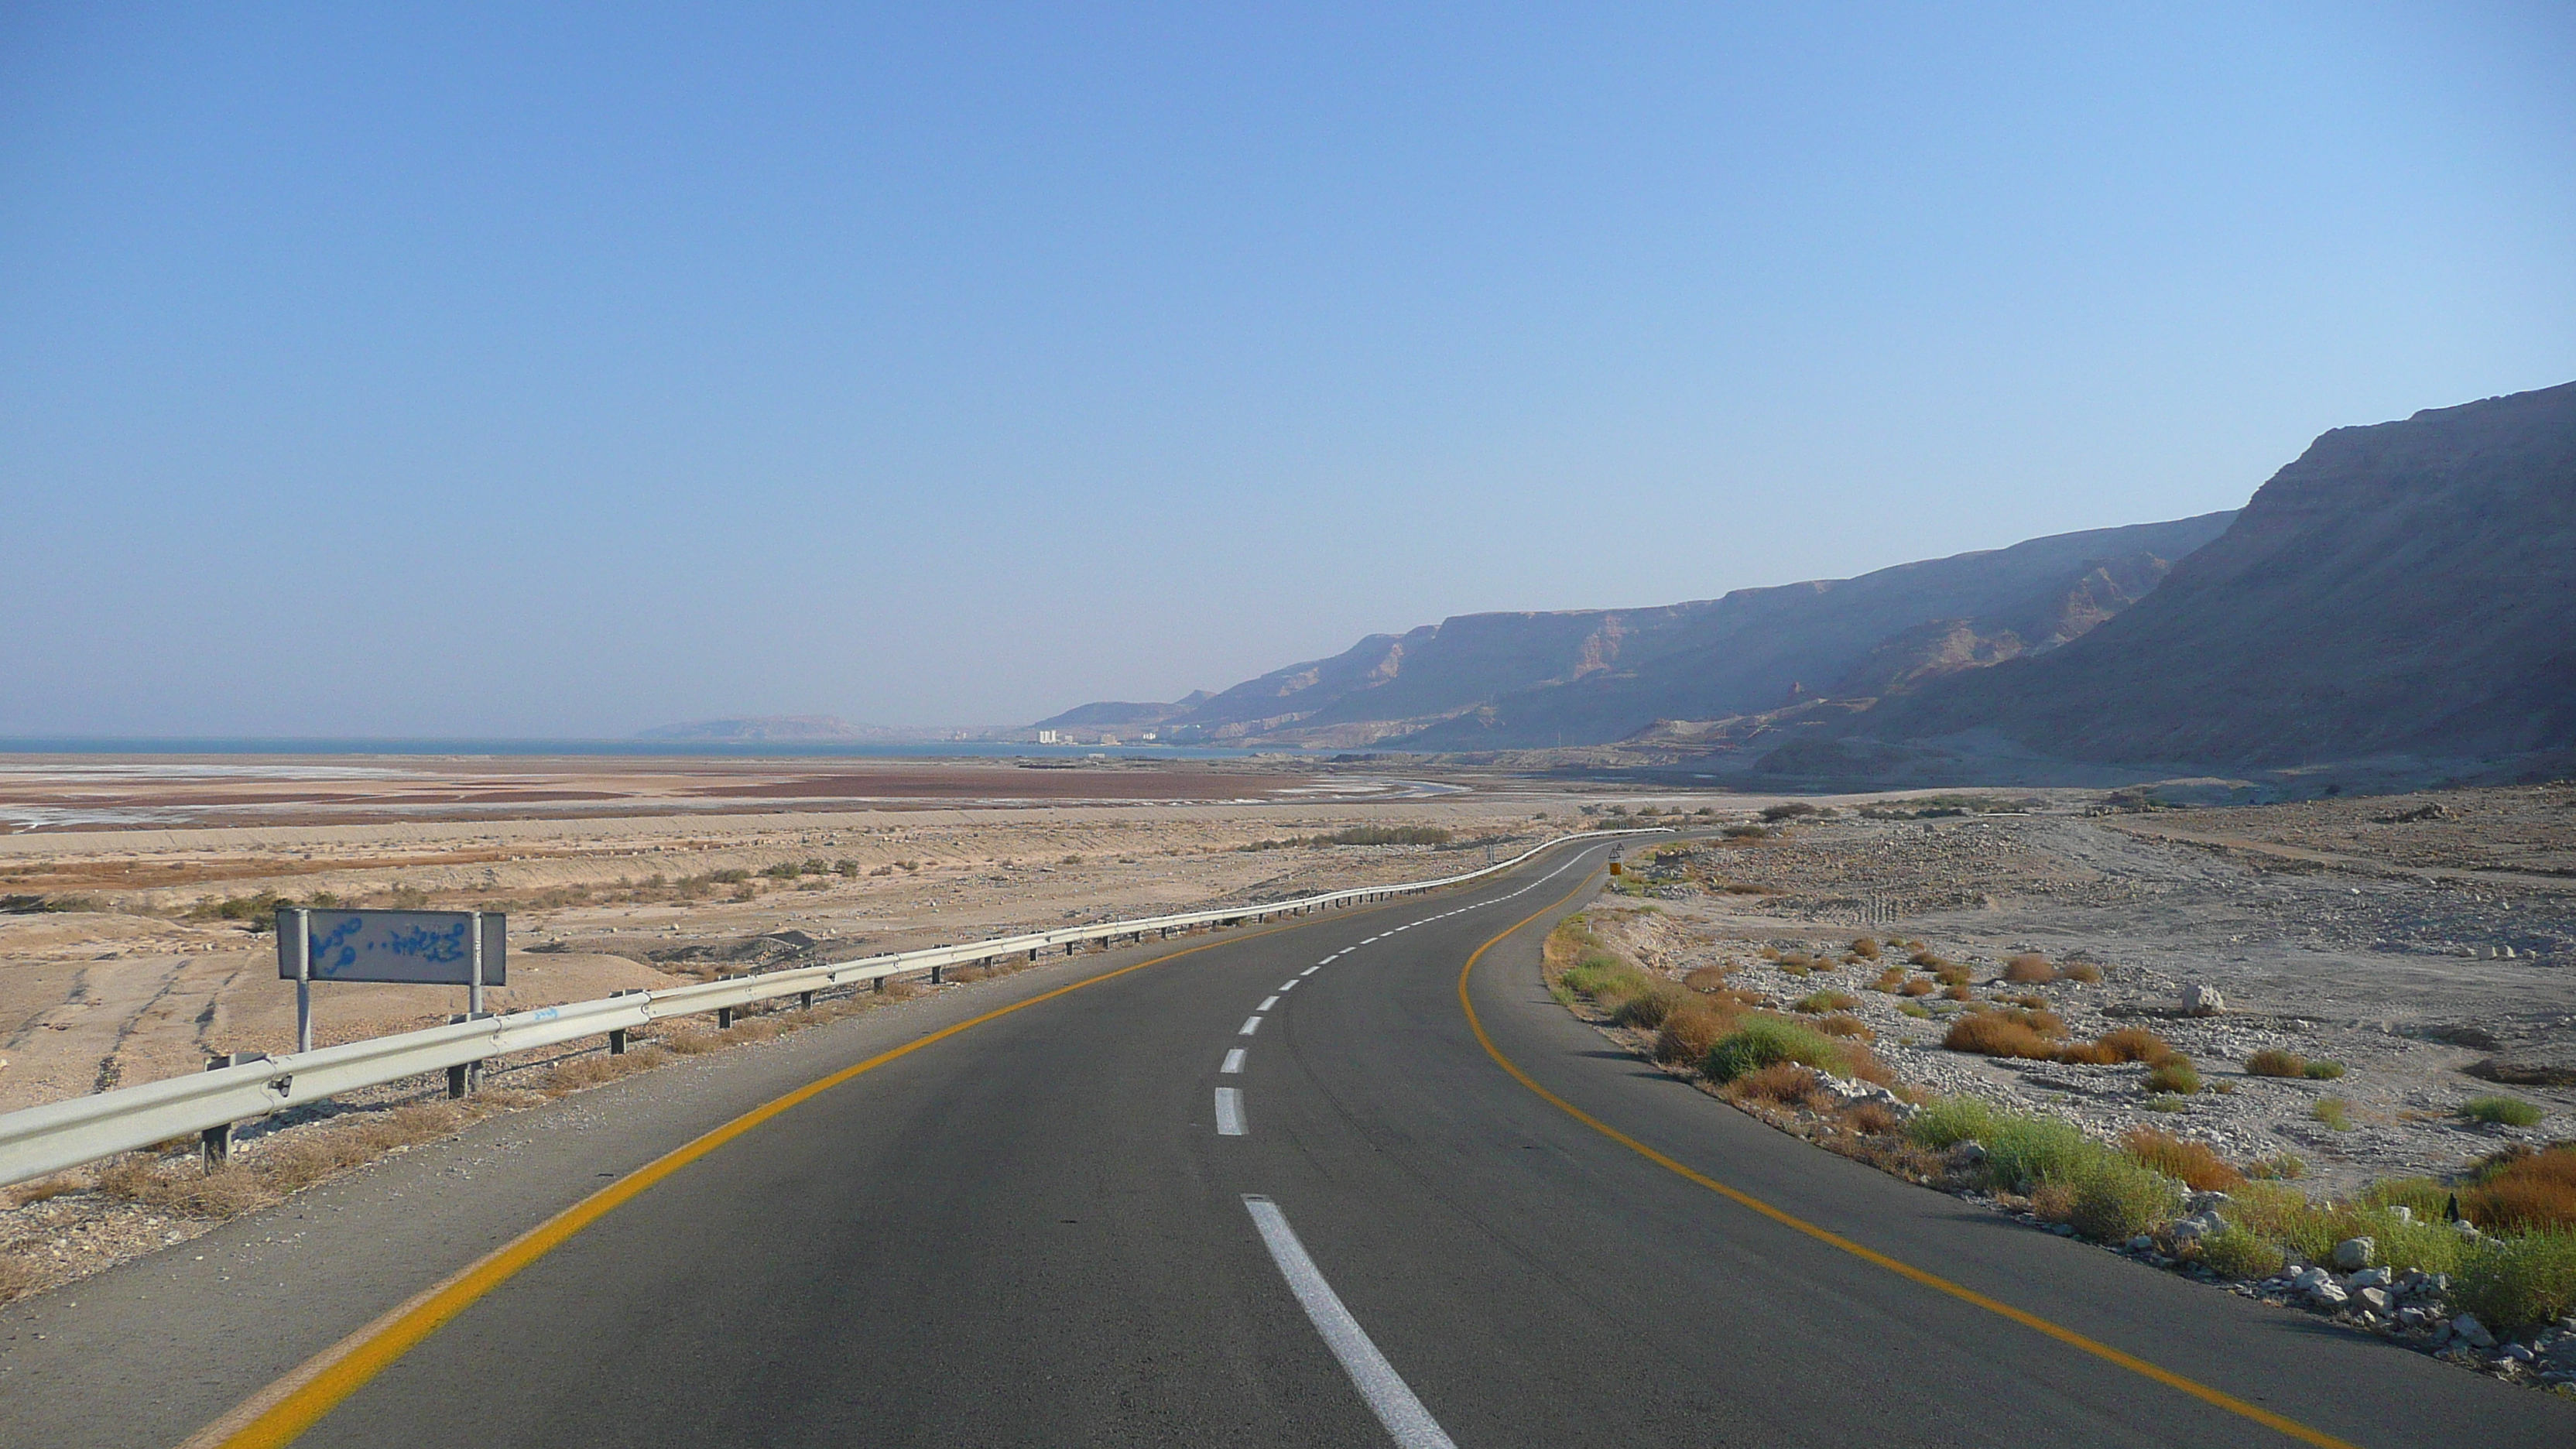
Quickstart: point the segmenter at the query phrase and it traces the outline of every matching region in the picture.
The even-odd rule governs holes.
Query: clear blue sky
[[[1093,697],[1168,698],[1456,612],[1664,603],[2094,527],[2231,508],[2321,429],[2576,379],[2576,6],[2268,3],[2199,6],[1037,7],[9,6],[0,44],[0,732],[601,735],[714,714],[826,711],[887,723],[1023,721]]]

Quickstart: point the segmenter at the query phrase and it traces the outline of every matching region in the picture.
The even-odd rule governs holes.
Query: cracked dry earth
[[[2144,1124],[2209,1142],[2239,1162],[2293,1152],[2308,1164],[2311,1191],[2338,1192],[2382,1176],[2456,1170],[2508,1143],[2576,1137],[2576,1089],[2533,1081],[2576,1066],[2576,879],[2516,870],[2508,881],[2395,869],[2387,851],[2345,867],[2144,834],[2137,818],[2067,812],[1921,821],[1831,820],[1762,841],[1710,845],[1642,875],[1652,901],[1604,897],[1592,919],[1647,965],[1678,975],[1703,965],[1734,963],[1738,982],[1786,1006],[1822,988],[1849,994],[1893,1071],[1926,1087],[2064,1115],[2105,1138]],[[2040,996],[2081,1039],[2123,1026],[2148,1026],[2193,1058],[2213,1090],[2150,1104],[2142,1065],[2086,1066],[1980,1058],[1941,1048],[1947,1018],[1969,1008],[1933,995],[1916,1000],[1871,989],[1886,962],[1847,966],[1836,959],[1861,935],[1924,940],[1937,955],[1972,967],[1980,1000]],[[2027,951],[2098,965],[2102,982],[2003,987],[1996,981],[2008,956]],[[2247,1075],[2244,1058],[2269,1046],[2343,1063],[2346,1075],[2329,1081]],[[2503,1092],[2541,1106],[2545,1117],[2529,1129],[2471,1123],[2458,1114],[2467,1098]],[[2151,824],[2245,834],[2235,810],[2158,813]],[[2181,1014],[2181,991],[2192,983],[2218,987],[2230,1008],[2216,1017]],[[2512,791],[2444,793],[2449,810],[2515,809]],[[1761,956],[1762,948],[1815,953],[1828,968],[1803,976]],[[2520,1069],[2523,1081],[2501,1086],[2462,1070],[2496,1060]],[[2318,1103],[2340,1103],[2348,1130],[2326,1125]],[[2382,816],[2410,808],[2404,798],[2362,804]],[[2304,807],[2269,807],[2273,832]]]

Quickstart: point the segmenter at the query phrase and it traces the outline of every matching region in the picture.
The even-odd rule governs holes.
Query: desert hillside
[[[2270,766],[2397,752],[2440,758],[2486,758],[2576,747],[2576,383],[2327,432],[2263,486],[2221,537],[2178,563],[2154,593],[2060,651],[1942,680],[1866,716],[1866,733],[1884,739],[1925,738],[1982,728],[2059,759]]]

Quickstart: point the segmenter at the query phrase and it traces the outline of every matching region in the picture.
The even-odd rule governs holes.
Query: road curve
[[[1197,944],[1181,959],[1134,952],[984,996],[984,1008],[1089,980],[854,1075],[674,1170],[525,1266],[327,1407],[302,1445],[1347,1444],[2395,1444],[2564,1445],[2576,1441],[2576,1405],[2506,1388],[2330,1326],[2161,1275],[1819,1152],[1645,1067],[1550,1003],[1537,978],[1539,937],[1591,889],[1607,846],[1583,846],[1479,887]],[[77,1371],[61,1350],[0,1349],[0,1443],[174,1443],[283,1369],[503,1237],[489,1213],[402,1263],[349,1266],[378,1225],[315,1203],[294,1252],[258,1259],[274,1306],[329,1299],[280,1351],[183,1354],[226,1309],[222,1287],[133,1265],[100,1284],[95,1316],[49,1309],[55,1330],[101,1357]],[[649,1093],[558,1148],[611,1183],[742,1105],[747,1088],[783,1090],[884,1049],[883,1027],[812,1044],[639,1122]],[[580,1195],[576,1179],[519,1166],[518,1229]],[[1788,1218],[2034,1318],[2041,1328],[1908,1277],[1780,1219]],[[136,1294],[159,1288],[166,1341],[110,1340],[113,1324],[150,1321]],[[131,1438],[65,1435],[158,1393]],[[27,1370],[51,1363],[68,1401],[32,1407]],[[1493,1049],[1478,1041],[1460,1001],[1461,966],[1491,941],[1465,986]],[[212,1377],[190,1389],[139,1389],[150,1374]],[[339,1286],[318,1295],[292,1281],[298,1262]],[[1770,1205],[1767,1217],[1677,1167]]]

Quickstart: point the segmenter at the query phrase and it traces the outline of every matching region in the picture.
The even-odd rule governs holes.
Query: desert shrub
[[[1910,963],[1920,968],[1931,970],[1949,969],[1952,964],[1926,947],[1913,950],[1908,957]]]
[[[1812,1068],[1790,1062],[1781,1062],[1747,1071],[1729,1080],[1724,1093],[1731,1101],[1761,1100],[1783,1105],[1792,1105],[1807,1102],[1816,1095],[1818,1076]]]
[[[1962,1141],[1985,1141],[1994,1133],[2001,1120],[1994,1108],[1982,1099],[1969,1096],[1953,1096],[1935,1099],[1907,1122],[1907,1136],[1918,1145],[1937,1150],[1946,1149]]]
[[[2346,1069],[2343,1064],[2330,1060],[2311,1060],[2305,1064],[2302,1075],[2311,1080],[2331,1080],[2339,1078],[2345,1074]]]
[[[1760,813],[1761,818],[1767,821],[1777,822],[1794,819],[1819,813],[1819,808],[1806,802],[1789,802],[1764,808]]]
[[[2145,1111],[2169,1114],[2189,1111],[2188,1099],[2181,1096],[2165,1093],[2152,1095],[2142,1104]]]
[[[1354,826],[1316,839],[1321,843],[1337,845],[1440,845],[1449,843],[1453,838],[1453,832],[1443,827],[1414,825],[1410,826]]]
[[[2108,1154],[2106,1149],[2087,1138],[2074,1125],[2057,1119],[2005,1115],[1983,1140],[1988,1152],[1987,1171],[1998,1186],[2025,1192],[2042,1181],[2073,1183],[2088,1159]]]
[[[1858,999],[1844,992],[1829,989],[1816,991],[1794,1004],[1793,1010],[1809,1014],[1820,1014],[1843,1011],[1858,1004]]]
[[[1935,983],[1929,978],[1917,977],[1905,981],[1899,989],[1900,994],[1908,998],[1918,998],[1932,994],[1938,989]]]
[[[2058,967],[2058,978],[2085,984],[2098,984],[2103,978],[2099,968],[2089,963],[2075,962]]]
[[[1843,1124],[1850,1130],[1861,1135],[1876,1136],[1892,1133],[1900,1122],[1894,1111],[1885,1104],[1877,1101],[1867,1101],[1854,1104],[1842,1113]]]
[[[1732,972],[1731,968],[1720,966],[1707,966],[1694,969],[1683,978],[1685,985],[1696,991],[1707,993],[1713,993],[1726,987]]]
[[[1900,1014],[1917,1019],[1928,1019],[1933,1015],[1928,1009],[1917,1003],[1909,1001],[1898,1006]]]
[[[1890,966],[1883,970],[1879,977],[1870,985],[1869,989],[1886,993],[1895,993],[1909,977],[1902,967]]]
[[[2182,1202],[2177,1183],[2152,1168],[2114,1154],[2104,1153],[2086,1157],[2071,1181],[2077,1196],[2068,1220],[2082,1235],[2097,1241],[2116,1242],[2144,1232],[2177,1216]]]
[[[2250,1075],[2285,1078],[2302,1077],[2308,1064],[2302,1055],[2280,1048],[2267,1048],[2253,1053],[2245,1059],[2244,1068]]]
[[[725,1044],[716,1032],[702,1028],[687,1028],[658,1039],[660,1047],[669,1052],[684,1055],[693,1055],[715,1050]]]
[[[2305,1176],[2306,1162],[2295,1153],[2284,1152],[2256,1159],[2246,1165],[2244,1170],[2249,1178],[2261,1180],[2292,1180]]]
[[[2462,1214],[2479,1225],[2515,1231],[2576,1230],[2576,1146],[2559,1145],[2542,1152],[2509,1154],[2488,1164],[2460,1194]]]
[[[2068,1222],[2074,1214],[2076,1203],[2076,1190],[2073,1184],[2061,1182],[2042,1182],[2032,1186],[2028,1194],[2032,1213],[2045,1221],[2060,1223]]]
[[[1845,1066],[1845,1051],[1836,1041],[1803,1025],[1774,1017],[1751,1017],[1717,1043],[1702,1061],[1703,1073],[1717,1082],[1728,1082],[1745,1073],[1787,1062],[1832,1071]]]
[[[2261,1279],[2277,1273],[2285,1266],[2286,1254],[2280,1245],[2247,1231],[2243,1227],[2232,1224],[2200,1240],[2201,1260],[2221,1276],[2233,1279]]]
[[[2060,1047],[2055,1054],[2055,1059],[2061,1063],[2092,1065],[2115,1065],[2119,1059],[2114,1052],[2096,1042],[2079,1042]]]
[[[1935,980],[1947,987],[1964,989],[1971,984],[1972,974],[1966,967],[1945,963],[1930,968]]]
[[[1852,954],[1864,960],[1876,961],[1880,957],[1882,948],[1877,940],[1869,937],[1860,937],[1851,944],[1850,950]]]
[[[2096,1044],[2115,1053],[2120,1061],[2158,1062],[2173,1054],[2171,1046],[2155,1033],[2144,1028],[2133,1027],[2105,1033],[2098,1038]]]
[[[2044,984],[2055,981],[2058,975],[2056,968],[2043,956],[2033,953],[2021,953],[2008,958],[2001,978],[2004,982],[2016,984]]]
[[[1644,1030],[1657,1030],[1672,1012],[1686,1005],[1701,1005],[1703,999],[1680,983],[1661,978],[1646,978],[1645,988],[1625,1000],[1612,1011],[1613,1019],[1621,1025]]]
[[[1978,1012],[1965,1015],[1954,1021],[1944,1036],[1943,1045],[1949,1050],[1991,1056],[2047,1061],[2055,1056],[2055,1046],[2038,1032],[1997,1012]]]
[[[1857,1017],[1847,1013],[1839,1012],[1826,1016],[1816,1023],[1816,1029],[1824,1035],[1854,1039],[1864,1042],[1875,1041],[1875,1033]]]
[[[2121,1147],[2136,1161],[2195,1190],[2231,1190],[2245,1184],[2245,1176],[2204,1143],[2184,1139],[2154,1128],[2134,1128],[2122,1138]]]
[[[165,1171],[162,1164],[150,1158],[131,1157],[99,1174],[98,1187],[103,1195],[131,1201],[167,1212],[202,1218],[223,1219],[274,1201],[274,1192],[257,1174],[238,1164],[201,1174],[192,1164]]]
[[[765,867],[758,873],[763,877],[782,880],[795,880],[802,874],[802,869],[797,863],[785,862]]]
[[[1952,984],[1944,987],[1941,993],[1944,999],[1959,1002],[1966,1002],[1973,999],[1973,994],[1965,984]]]
[[[2533,1103],[2501,1095],[2486,1095],[2468,1100],[2460,1109],[2461,1115],[2479,1123],[2525,1127],[2535,1125],[2542,1119],[2543,1111]]]
[[[1704,1001],[1680,1006],[1668,1013],[1661,1024],[1655,1050],[1656,1059],[1671,1064],[1694,1065],[1705,1059],[1709,1051],[1732,1027],[1734,1015]]]
[[[2151,1092],[2167,1092],[2188,1096],[2200,1092],[2204,1085],[2191,1060],[2181,1053],[2171,1053],[2150,1067],[2145,1079],[2145,1087]]]
[[[2454,1301],[2492,1328],[2511,1330],[2546,1322],[2576,1311],[2576,1232],[2553,1231],[2490,1239],[2469,1255],[2460,1268],[2454,1290]]]
[[[4,1305],[35,1290],[42,1281],[42,1275],[33,1263],[14,1253],[0,1252],[0,1305]]]

